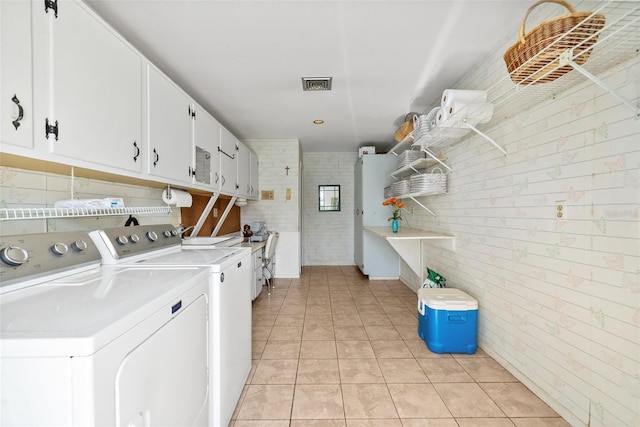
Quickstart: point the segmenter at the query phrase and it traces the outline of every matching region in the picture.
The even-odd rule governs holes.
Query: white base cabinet
[[[354,260],[363,274],[368,275],[370,279],[398,278],[400,273],[400,260],[397,253],[388,242],[372,235],[364,230],[365,226],[390,226],[388,218],[391,214],[387,206],[383,206],[384,196],[384,187],[390,183],[390,172],[395,169],[396,158],[388,155],[364,155],[357,160],[355,171],[355,205]]]
[[[252,300],[254,300],[259,296],[262,291],[264,283],[264,278],[262,272],[262,264],[264,253],[264,246],[252,252],[253,268],[252,295]]]

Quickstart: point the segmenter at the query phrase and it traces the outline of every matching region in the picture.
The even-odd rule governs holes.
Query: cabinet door
[[[220,150],[220,180],[218,188],[221,193],[232,195],[237,194],[236,186],[237,182],[237,150],[236,146],[237,140],[229,131],[222,127],[221,127]]]
[[[192,116],[193,107],[190,98],[175,84],[154,67],[148,66],[147,71],[148,93],[148,146],[149,154],[148,174],[164,178],[170,182],[192,183],[191,173],[192,127],[193,123]]]
[[[355,197],[354,226],[354,260],[356,264],[364,274],[363,255],[363,214],[362,210],[363,206],[363,179],[362,175],[363,163],[362,159],[359,159],[356,164],[355,169],[354,184],[355,182],[354,193]]]
[[[57,18],[50,12],[51,37],[49,41],[50,56],[49,71],[50,81],[49,94],[52,117],[48,117],[50,123],[58,122],[58,139],[49,136],[52,151],[65,157],[84,160],[115,168],[142,172],[141,159],[142,99],[142,57],[81,2],[57,2],[58,7]],[[46,123],[36,123],[36,129],[44,129]]]
[[[259,185],[259,162],[257,154],[251,150],[250,155],[250,198],[257,200],[258,199]]]
[[[219,180],[219,155],[218,148],[220,140],[220,125],[213,117],[200,107],[196,106],[196,114],[194,118],[194,152],[195,158],[193,163],[195,170],[194,183],[200,183],[209,186],[217,185],[216,179]]]
[[[0,142],[29,148],[33,148],[33,112],[31,42],[32,38],[31,31],[31,2],[15,0],[2,0],[0,4],[0,97]]]
[[[238,157],[237,179],[238,185],[238,195],[242,197],[249,198],[251,194],[250,177],[250,167],[251,163],[250,150],[242,143],[238,141],[238,149],[237,153]]]

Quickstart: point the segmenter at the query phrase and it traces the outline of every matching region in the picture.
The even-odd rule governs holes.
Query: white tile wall
[[[259,220],[266,221],[268,229],[287,232],[299,232],[300,218],[300,155],[299,140],[288,140],[248,140],[242,141],[257,154],[259,159],[259,184],[260,190],[272,190],[276,193],[274,201],[268,200],[249,201],[247,206],[242,208],[241,217],[242,225]],[[286,200],[286,188],[291,188],[291,200]],[[290,168],[287,175],[286,166]]]
[[[109,182],[77,177],[72,180],[69,176],[4,167],[0,167],[0,208],[53,207],[56,200],[72,199],[72,184],[74,198],[81,199],[112,197],[122,197],[126,207],[165,206],[161,196],[162,190],[160,189]],[[116,216],[107,216],[103,217],[69,218],[60,219],[4,221],[0,222],[0,234],[7,235],[75,230],[87,230],[123,226],[128,217]],[[180,222],[180,209],[173,209],[171,214],[147,215],[136,216],[140,224],[155,224],[170,223],[177,226]]]
[[[301,221],[300,184],[301,177],[300,170],[301,154],[298,139],[288,140],[248,140],[242,141],[258,155],[259,161],[259,190],[274,190],[274,200],[267,200],[249,201],[247,205],[241,209],[241,224],[249,224],[253,221],[265,221],[268,229],[280,232],[280,239],[276,247],[275,269],[274,273],[275,277],[299,278],[301,263],[300,254],[301,240],[300,225]],[[291,200],[286,200],[286,189],[291,189]],[[289,167],[288,174],[286,168]]]
[[[355,163],[358,157],[358,153],[328,153],[303,153],[303,160],[303,265],[354,265],[354,173]],[[318,185],[340,185],[341,193],[341,212],[318,212]]]
[[[447,232],[457,236],[455,253],[424,244],[424,262],[446,276],[449,286],[462,288],[479,300],[479,346],[510,368],[517,377],[542,396],[573,425],[608,426],[640,426],[640,123],[632,111],[594,84],[586,82],[510,119],[494,118],[490,133],[509,153],[506,157],[478,137],[469,138],[448,150],[449,163],[454,170],[449,176],[449,194],[419,199],[437,212],[435,219],[417,207],[411,219],[414,226]],[[640,98],[640,59],[635,59],[601,77],[637,105]],[[483,78],[504,65],[496,54],[455,87],[481,89],[488,85]],[[555,201],[565,200],[566,218],[555,219]],[[414,287],[418,283],[405,266],[402,277]]]

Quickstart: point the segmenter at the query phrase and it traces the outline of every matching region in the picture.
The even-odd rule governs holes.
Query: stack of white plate
[[[413,134],[414,140],[414,144],[418,144],[424,146],[429,146],[429,140],[431,131],[436,127],[436,117],[440,109],[440,107],[433,108],[427,115],[414,116],[414,129]]]
[[[398,156],[397,163],[397,167],[398,169],[409,165],[416,160],[425,157],[426,153],[422,151],[414,150],[407,150]]]
[[[391,197],[393,197],[392,191],[392,187],[390,186],[388,186],[384,188],[384,198],[387,199]]]
[[[407,179],[403,180],[401,180],[393,183],[390,187],[391,187],[391,195],[392,197],[399,196],[404,194],[408,194],[410,191],[410,181]]]

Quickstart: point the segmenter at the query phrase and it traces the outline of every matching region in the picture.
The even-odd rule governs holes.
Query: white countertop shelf
[[[405,227],[401,225],[398,233],[393,233],[391,227],[375,226],[364,227],[364,230],[369,232],[378,237],[387,241],[407,264],[418,276],[422,282],[425,276],[423,261],[422,242],[426,241],[441,247],[446,250],[455,251],[455,236],[424,230]]]
[[[167,214],[171,213],[171,209],[168,205],[161,207],[134,207],[112,208],[85,209],[79,208],[6,208],[0,209],[0,221],[15,220],[22,220],[45,219],[72,217],[87,217],[108,216],[129,215],[152,214]]]
[[[390,226],[370,226],[364,227],[364,229],[382,238],[389,240],[401,240],[405,239],[426,240],[446,240],[451,242],[455,242],[455,236],[438,233],[431,231],[405,227],[401,225],[399,230],[397,233],[393,233]]]

